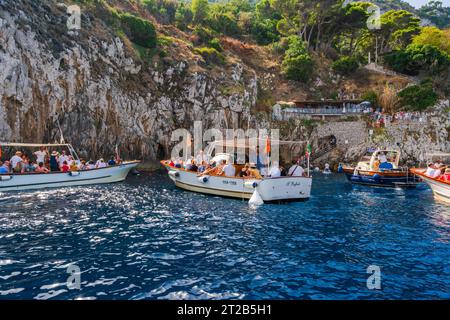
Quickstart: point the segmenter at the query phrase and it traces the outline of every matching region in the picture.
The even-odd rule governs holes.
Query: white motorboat
[[[0,192],[18,190],[25,190],[47,188],[55,188],[76,186],[85,185],[103,184],[123,181],[127,177],[128,173],[140,163],[139,161],[131,161],[129,162],[121,162],[120,164],[103,168],[66,172],[32,173],[16,173],[0,174]],[[1,147],[38,148],[42,146],[52,148],[58,147],[63,148],[67,148],[75,160],[80,161],[73,147],[69,144],[34,144],[12,143],[0,143]]]
[[[177,168],[169,165],[170,161],[161,161],[161,164],[167,169],[170,179],[174,182],[177,187],[190,191],[213,195],[243,199],[251,199],[256,192],[264,202],[306,201],[310,198],[312,182],[309,172],[306,176],[284,176],[273,178],[269,177],[253,178],[231,177],[212,175],[200,175],[194,171],[188,171],[183,168]],[[219,159],[234,159],[233,155],[225,153],[221,153],[212,158],[210,153],[207,152],[207,158],[213,162]],[[236,169],[236,173],[239,172],[243,165],[234,165]]]

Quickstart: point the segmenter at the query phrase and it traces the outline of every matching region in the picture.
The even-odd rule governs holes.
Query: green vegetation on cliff
[[[157,35],[171,36],[190,43],[189,49],[192,55],[200,56],[209,68],[222,68],[235,60],[230,54],[238,54],[245,61],[258,67],[265,67],[257,57],[248,58],[248,46],[266,46],[274,57],[271,61],[282,79],[299,82],[299,86],[318,78],[331,83],[333,75],[343,75],[345,80],[361,76],[362,68],[370,59],[387,68],[406,75],[415,76],[420,79],[431,78],[432,89],[440,95],[447,95],[450,91],[449,78],[450,55],[450,29],[443,29],[449,25],[445,15],[450,10],[439,1],[433,1],[417,10],[400,0],[379,0],[373,2],[381,7],[380,24],[374,23],[374,5],[369,2],[346,2],[342,0],[290,0],[239,0],[219,1],[197,0],[188,1],[166,0],[142,0],[130,1],[98,0],[82,2],[96,3],[105,6],[119,22],[119,27],[138,50],[146,52],[144,48],[154,48],[162,41],[157,41]],[[421,27],[421,18],[436,25]],[[322,91],[314,91],[313,98],[330,98],[322,96]],[[323,92],[337,92],[339,88],[324,88]],[[166,51],[161,48],[159,57],[166,57]],[[362,90],[376,92],[375,88],[369,87]],[[395,89],[398,93],[405,85]]]

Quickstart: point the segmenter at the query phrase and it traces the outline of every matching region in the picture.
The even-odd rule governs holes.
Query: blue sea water
[[[413,190],[384,189],[350,185],[341,175],[324,176],[320,174],[314,177],[312,198],[308,202],[279,205],[265,205],[257,209],[249,208],[247,202],[197,194],[176,189],[163,173],[131,175],[124,183],[99,186],[0,194],[0,299],[304,299],[450,299],[450,207],[435,202],[429,189],[425,185]],[[372,264],[381,268],[380,290],[370,290],[367,286],[367,269]],[[67,287],[68,267],[80,267],[80,290]]]

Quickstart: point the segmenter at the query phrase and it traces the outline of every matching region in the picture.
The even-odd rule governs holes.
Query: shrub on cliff
[[[361,96],[361,98],[362,100],[370,102],[373,109],[376,109],[379,105],[379,98],[377,92],[373,91],[374,90],[370,90],[366,92]]]
[[[208,28],[200,26],[196,26],[192,32],[195,38],[193,42],[197,44],[207,44],[214,38],[215,34],[215,32]]]
[[[213,48],[220,52],[224,51],[223,50],[222,46],[221,45],[220,39],[216,38],[211,39],[208,43],[209,47]]]
[[[418,85],[413,85],[406,88],[402,90],[398,93],[399,101],[399,105],[403,108],[408,110],[419,111],[423,111],[432,106],[436,104],[438,100],[438,95],[433,89],[431,81],[424,80]]]
[[[225,60],[225,57],[218,51],[214,48],[204,47],[200,48],[196,48],[195,47],[194,52],[202,56],[206,63],[209,64],[224,64]]]
[[[304,44],[299,37],[295,36],[291,36],[289,39],[289,45],[282,63],[282,69],[288,79],[293,80],[305,82],[309,81],[312,75],[313,71],[313,62],[309,54],[306,49]]]
[[[448,69],[450,65],[450,56],[446,53],[431,45],[411,44],[404,50],[395,51],[389,54],[384,57],[385,62],[395,71],[411,75],[417,75],[421,72],[423,72],[434,75],[438,74]]]
[[[128,13],[123,13],[119,15],[122,28],[131,41],[143,47],[148,48],[152,48],[156,47],[157,43],[157,37],[156,33],[155,28],[151,22],[147,20],[141,18]]]
[[[357,60],[355,57],[347,56],[343,56],[337,60],[333,62],[332,67],[333,71],[339,74],[344,75],[348,75],[353,73],[358,69],[359,65]]]

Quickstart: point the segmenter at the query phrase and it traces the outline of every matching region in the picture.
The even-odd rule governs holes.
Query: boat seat
[[[385,169],[392,170],[394,168],[392,164],[393,163],[385,162],[384,163],[380,163],[379,168],[380,169]]]

